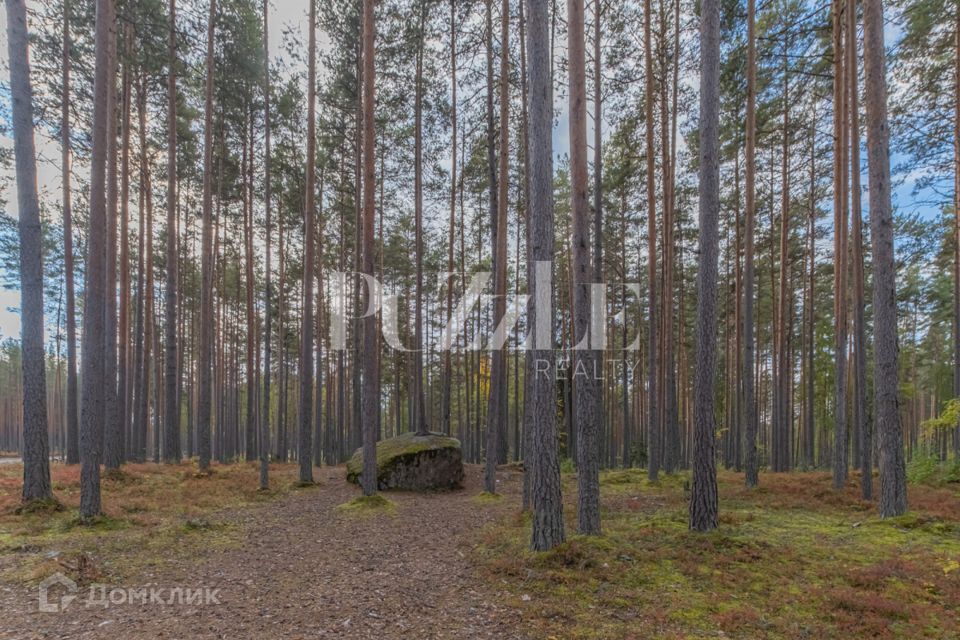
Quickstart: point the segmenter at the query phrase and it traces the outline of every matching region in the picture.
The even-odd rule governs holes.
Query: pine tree
[[[536,551],[548,551],[565,540],[556,423],[555,369],[554,336],[552,325],[553,310],[551,269],[554,261],[553,155],[552,141],[553,101],[551,65],[552,49],[549,34],[549,0],[525,0],[527,4],[527,58],[530,101],[529,105],[530,223],[528,230],[528,260],[535,264],[535,275],[545,276],[545,283],[535,277],[529,282],[533,313],[529,320],[534,332],[534,345],[529,357],[536,363],[535,369],[547,372],[534,376],[529,385],[531,418],[530,454],[531,474],[532,531],[531,548]]]
[[[892,205],[890,190],[889,126],[887,119],[887,93],[883,11],[882,0],[863,0],[865,99],[869,188],[869,205],[873,246],[874,288],[874,375],[876,420],[879,449],[880,492],[879,511],[882,518],[901,515],[907,511],[907,491],[902,436],[898,406],[898,358],[896,294]]]
[[[697,286],[696,368],[694,394],[693,474],[690,502],[690,530],[708,531],[718,527],[718,505],[715,452],[715,419],[714,415],[717,314],[716,308],[718,247],[719,243],[718,221],[720,208],[719,161],[719,109],[720,3],[716,0],[704,0],[701,6],[700,40],[701,58],[699,193],[699,263]]]
[[[597,339],[591,326],[593,315],[590,284],[594,276],[590,255],[590,230],[588,188],[588,168],[584,25],[584,0],[567,0],[568,26],[570,141],[573,283],[573,318],[574,324],[573,371],[575,390],[574,406],[578,428],[577,432],[578,460],[578,529],[581,534],[595,535],[600,533],[599,491],[599,415],[601,410],[596,368],[599,358],[591,343]]]
[[[36,155],[33,132],[33,96],[30,77],[29,44],[26,7],[23,0],[6,0],[8,50],[10,71],[10,91],[18,201],[18,218],[22,307],[23,451],[23,475],[22,502],[52,499],[49,462],[48,425],[46,400],[45,359],[43,340],[43,288],[42,233],[37,185]]]

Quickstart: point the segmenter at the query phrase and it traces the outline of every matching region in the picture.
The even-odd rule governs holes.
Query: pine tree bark
[[[717,316],[716,304],[717,290],[717,266],[719,246],[718,222],[720,205],[719,172],[719,143],[720,9],[718,0],[703,0],[701,7],[700,39],[701,63],[699,190],[699,266],[697,279],[698,309],[696,342],[695,415],[693,450],[693,474],[690,503],[690,530],[708,531],[718,527],[718,508],[715,451],[715,418],[714,414]]]
[[[784,43],[783,53],[783,122],[781,158],[781,199],[779,292],[777,297],[776,336],[776,357],[774,383],[774,417],[772,433],[773,447],[773,470],[779,472],[790,471],[790,445],[792,421],[787,411],[789,394],[792,386],[792,377],[789,367],[788,324],[789,320],[788,273],[790,268],[788,249],[790,218],[790,94],[788,57],[788,44]]]
[[[806,470],[814,466],[815,438],[814,403],[815,349],[814,341],[815,337],[814,329],[815,325],[816,242],[817,195],[816,150],[815,138],[817,117],[814,110],[814,116],[811,120],[810,143],[810,159],[809,218],[807,234],[807,250],[809,255],[808,280],[806,295],[806,306],[804,310],[806,319],[804,331],[806,336],[805,352],[804,356],[806,364],[803,464]]]
[[[106,226],[106,166],[110,116],[108,108],[109,84],[112,80],[110,69],[110,41],[113,36],[114,8],[112,0],[97,0],[95,35],[94,111],[92,141],[89,227],[85,276],[82,352],[88,354],[103,354],[105,341],[106,256],[107,252],[105,234],[101,232]],[[81,488],[80,517],[86,519],[93,518],[101,513],[100,478],[101,445],[104,414],[105,363],[103,358],[95,356],[82,358],[81,425]]]
[[[375,165],[375,131],[374,127],[375,99],[375,0],[363,0],[363,117],[362,136],[363,164],[362,273],[374,277]],[[362,371],[362,412],[363,470],[361,482],[364,495],[371,496],[377,492],[376,445],[380,430],[380,360],[376,345],[376,319],[374,314],[362,319],[362,358],[360,364]]]
[[[677,422],[676,405],[674,350],[674,304],[673,300],[674,252],[674,231],[675,133],[670,130],[671,109],[668,100],[667,19],[665,4],[660,0],[660,52],[661,66],[660,95],[662,178],[663,213],[662,220],[663,258],[661,275],[662,289],[660,344],[661,359],[659,368],[660,380],[658,387],[662,417],[663,458],[661,464],[666,472],[671,473],[677,469],[679,462],[680,436]],[[674,86],[675,88],[678,62],[674,52]],[[676,100],[674,96],[674,125],[676,120]]]
[[[844,60],[844,33],[843,10],[847,0],[833,0],[834,108],[834,291],[835,357],[836,364],[834,409],[835,421],[833,467],[833,487],[841,490],[846,484],[848,470],[847,443],[848,438],[846,418],[847,374],[847,243],[846,149],[847,134],[845,124],[846,93],[845,88],[846,76]]]
[[[315,131],[316,77],[316,0],[310,0],[308,50],[308,83],[305,215],[303,236],[304,248],[304,264],[302,280],[302,304],[299,373],[300,392],[299,401],[299,437],[298,441],[299,481],[305,484],[312,483],[312,430],[313,396],[313,299],[315,199],[316,135]]]
[[[256,403],[258,394],[257,365],[256,330],[257,320],[254,307],[254,290],[256,285],[254,275],[254,250],[253,243],[254,205],[252,168],[254,160],[253,112],[248,103],[247,108],[246,147],[244,167],[245,176],[243,188],[245,205],[244,210],[244,237],[245,269],[244,278],[245,282],[246,340],[245,356],[246,378],[245,419],[244,446],[245,460],[249,462],[256,458],[257,444],[257,408]]]
[[[415,114],[414,203],[416,290],[414,329],[415,338],[413,389],[413,416],[412,430],[421,436],[429,433],[425,412],[424,389],[423,338],[423,152],[422,112],[423,108],[423,73],[425,6],[421,1],[419,9],[416,61],[415,92]]]
[[[101,460],[108,469],[119,468],[122,456],[120,450],[120,422],[117,392],[117,272],[117,238],[118,164],[117,127],[118,121],[116,77],[117,65],[116,18],[115,12],[110,26],[111,32],[109,54],[109,77],[107,101],[107,117],[106,222],[104,229],[106,234],[105,267],[104,347],[102,356],[104,361],[104,421],[100,435]]]
[[[865,97],[869,188],[869,205],[873,246],[874,285],[874,365],[875,408],[879,451],[880,490],[879,511],[882,518],[901,515],[907,511],[907,492],[902,435],[898,405],[898,355],[896,294],[892,204],[890,189],[889,128],[887,116],[887,93],[882,0],[863,0]]]
[[[860,148],[860,133],[856,33],[856,0],[850,0],[851,7],[847,14],[847,29],[850,39],[847,49],[847,67],[849,71],[849,91],[851,199],[852,218],[854,299],[853,309],[854,329],[854,403],[855,433],[859,433],[859,450],[854,452],[861,472],[861,495],[864,500],[872,500],[872,441],[867,400],[867,354],[865,310],[864,244],[862,226]]]
[[[214,33],[217,16],[216,0],[210,0],[206,45],[206,66],[204,124],[204,160],[202,214],[203,218],[201,249],[201,309],[200,319],[198,412],[197,421],[197,443],[200,471],[205,472],[209,469],[211,454],[211,405],[213,392],[212,375],[214,310],[213,305],[213,273],[214,269],[212,216],[213,128]]]
[[[265,321],[263,338],[264,346],[264,385],[260,419],[259,448],[260,461],[259,488],[263,490],[269,489],[269,473],[272,364],[272,275],[271,271],[272,229],[271,135],[271,118],[270,99],[271,95],[269,38],[269,0],[263,0],[262,9],[263,13],[264,95],[264,195],[265,217],[265,260],[264,277],[265,281],[264,304]]]
[[[755,183],[756,161],[755,149],[756,137],[756,0],[748,0],[746,141],[745,146],[745,249],[743,319],[744,347],[742,379],[743,386],[745,425],[745,482],[747,487],[756,487],[759,480],[759,463],[757,445],[757,407],[755,391],[754,364],[755,356],[754,305],[755,269],[754,261],[755,243],[754,238],[756,203],[756,187]]]
[[[167,207],[165,260],[166,264],[164,339],[164,441],[163,458],[166,463],[179,464],[181,457],[180,434],[180,416],[177,377],[178,369],[178,350],[176,326],[178,298],[176,206],[177,194],[177,137],[176,122],[177,118],[176,59],[176,0],[169,1],[168,65],[167,88],[168,111],[167,116]]]
[[[522,137],[519,151],[522,155],[523,178],[524,232],[529,245],[530,229],[532,222],[531,210],[529,111],[529,95],[525,1],[519,2],[519,24],[521,88],[521,117]],[[533,420],[532,395],[532,382],[535,375],[535,362],[529,349],[524,354],[523,410],[522,423],[522,444],[519,459],[525,461],[522,494],[522,510],[527,513],[531,507],[531,433]],[[525,267],[528,291],[527,314],[528,322],[535,312],[533,311],[534,300],[530,294],[530,287],[535,273],[534,264],[528,254]]]
[[[508,99],[508,58],[507,41],[504,37],[508,32],[508,0],[503,0],[501,35],[503,42],[500,83],[501,121],[501,160],[498,165],[496,153],[496,127],[494,118],[493,42],[492,0],[486,0],[487,116],[487,146],[489,205],[491,240],[493,255],[494,291],[495,298],[492,321],[492,328],[498,327],[505,312],[506,276],[506,185],[498,183],[508,179],[504,167],[508,162],[507,129]],[[484,487],[487,492],[496,494],[496,465],[503,461],[500,457],[506,424],[506,387],[504,350],[495,345],[490,352],[490,378],[486,420],[486,434]]]
[[[598,427],[600,409],[597,375],[595,368],[598,359],[591,343],[597,338],[592,335],[591,283],[594,275],[590,253],[590,228],[588,190],[588,166],[585,61],[584,0],[567,0],[568,33],[569,107],[571,185],[573,304],[574,339],[573,354],[573,374],[575,381],[575,398],[574,407],[577,424],[578,483],[578,530],[582,535],[600,534],[599,493]]]
[[[645,92],[646,177],[648,248],[648,282],[649,292],[648,309],[649,317],[648,340],[648,362],[647,441],[648,477],[652,482],[658,479],[661,462],[661,426],[659,409],[657,355],[659,351],[657,325],[659,321],[657,302],[657,261],[656,257],[657,239],[655,179],[655,162],[653,104],[654,99],[653,52],[651,36],[651,0],[644,0],[644,26]]]
[[[134,368],[136,379],[136,390],[131,443],[131,460],[143,463],[146,459],[146,442],[150,377],[149,373],[151,320],[149,314],[152,307],[152,194],[150,182],[150,171],[147,158],[146,117],[146,83],[142,74],[138,87],[138,128],[140,155],[139,162],[139,221],[137,301],[137,322],[134,350]]]
[[[6,5],[11,104],[17,189],[18,223],[20,246],[22,379],[23,383],[23,483],[21,499],[24,503],[52,498],[49,462],[48,426],[45,371],[46,359],[43,341],[43,293],[42,232],[37,184],[36,154],[33,131],[33,107],[29,57],[29,42],[26,7],[23,0],[7,0]]]
[[[63,216],[65,288],[66,297],[67,365],[66,404],[66,464],[76,464],[80,463],[79,442],[78,393],[77,366],[76,311],[74,272],[72,209],[72,192],[71,185],[72,175],[71,160],[72,150],[70,116],[71,48],[70,26],[71,26],[70,0],[64,0],[63,8],[61,127],[62,212]]]
[[[453,310],[453,290],[455,279],[454,251],[456,218],[458,153],[457,142],[458,131],[457,108],[457,89],[458,82],[457,73],[456,0],[450,0],[450,34],[451,86],[451,163],[450,210],[448,231],[446,293],[446,326],[450,326]],[[445,344],[444,349],[444,370],[441,406],[441,431],[449,436],[451,432],[452,368],[452,344]]]
[[[953,312],[954,320],[953,340],[954,344],[954,382],[953,387],[954,397],[960,398],[960,4],[956,11],[955,33],[954,106],[954,122],[953,135],[954,157],[954,218],[955,226],[954,289]],[[953,442],[955,459],[960,459],[960,418],[955,429]]]
[[[551,64],[552,50],[549,34],[548,0],[526,0],[529,33],[527,54],[529,87],[529,108],[530,224],[528,228],[528,258],[544,278],[533,278],[530,283],[530,294],[534,301],[530,322],[536,333],[531,356],[539,373],[529,383],[531,419],[531,501],[533,510],[531,548],[536,551],[548,551],[565,540],[556,419],[554,332],[552,328],[553,308],[552,273],[554,258],[553,156],[552,138],[553,102]]]
[[[129,433],[131,425],[132,398],[133,386],[131,378],[130,362],[130,288],[129,188],[130,184],[130,152],[132,77],[133,25],[128,23],[124,29],[124,44],[125,58],[122,77],[122,84],[120,198],[120,308],[119,315],[118,388],[119,416],[118,451],[121,462],[129,457]]]

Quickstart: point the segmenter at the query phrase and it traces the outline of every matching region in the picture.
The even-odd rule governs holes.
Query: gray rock
[[[461,486],[464,476],[461,447],[457,439],[433,433],[419,437],[412,432],[377,442],[378,489],[382,490],[401,489],[418,491],[455,489]],[[347,480],[359,484],[362,467],[362,450],[358,449],[347,463]]]

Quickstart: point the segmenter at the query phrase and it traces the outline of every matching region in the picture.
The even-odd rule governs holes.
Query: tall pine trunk
[[[718,527],[718,507],[715,452],[715,373],[717,342],[717,268],[719,240],[718,223],[720,204],[719,169],[719,149],[720,4],[718,0],[703,0],[701,7],[700,42],[701,60],[699,187],[699,266],[697,279],[698,307],[696,334],[696,361],[694,399],[695,418],[693,448],[693,473],[690,503],[690,529],[697,531],[708,531]]]
[[[375,0],[363,0],[363,78],[362,141],[363,163],[362,273],[374,277],[375,163],[374,153],[375,143],[374,115],[375,111]],[[376,345],[376,318],[372,314],[362,320],[362,346],[360,366],[362,370],[362,427],[363,469],[361,481],[364,495],[371,496],[377,491],[376,444],[380,430],[380,360]]]
[[[271,145],[271,122],[270,95],[271,91],[268,37],[269,0],[263,0],[263,18],[264,90],[264,194],[266,245],[264,275],[265,282],[264,305],[265,322],[264,329],[264,385],[260,421],[259,448],[260,460],[259,489],[264,490],[269,489],[270,417],[271,395],[272,315],[272,276],[271,272],[272,228]]]
[[[862,226],[860,148],[860,133],[856,33],[856,0],[849,0],[852,4],[847,14],[847,29],[850,39],[847,50],[850,127],[851,208],[852,212],[854,301],[853,307],[854,325],[854,406],[855,432],[858,436],[859,450],[855,451],[857,466],[861,471],[861,495],[864,500],[872,499],[872,442],[867,399],[867,367],[865,306],[864,245]]]
[[[426,435],[429,431],[425,414],[424,388],[423,339],[423,168],[423,69],[425,6],[420,2],[417,37],[414,116],[415,122],[414,197],[415,259],[416,273],[415,310],[414,328],[415,338],[413,388],[413,419],[412,430],[419,435]]]
[[[64,263],[66,296],[67,366],[66,401],[66,464],[78,464],[80,460],[79,445],[76,316],[76,300],[75,295],[71,187],[72,172],[71,165],[70,85],[71,67],[70,0],[65,0],[63,4],[62,81],[61,112],[61,145],[62,203],[64,246]],[[8,25],[11,20],[8,16]]]
[[[845,122],[846,74],[844,60],[844,32],[843,11],[844,3],[851,0],[833,0],[834,104],[834,310],[835,343],[834,347],[836,364],[834,405],[835,421],[833,467],[833,485],[836,490],[845,487],[848,472],[846,406],[847,384],[847,243],[846,144],[847,136]]]
[[[118,363],[118,395],[119,411],[118,456],[120,462],[129,458],[129,433],[131,422],[132,398],[133,386],[131,378],[130,339],[130,254],[129,221],[130,157],[132,77],[133,25],[127,24],[124,29],[124,45],[125,57],[122,77],[120,199],[120,256],[120,293]]]
[[[164,420],[165,424],[163,458],[166,463],[179,463],[181,458],[180,433],[180,416],[177,377],[178,369],[177,319],[178,289],[176,209],[177,191],[177,117],[176,112],[177,100],[176,77],[176,0],[169,0],[169,13],[167,97],[167,220],[165,256],[166,266],[164,338]]]
[[[529,321],[534,330],[534,347],[530,353],[536,373],[529,384],[530,400],[527,406],[532,414],[530,444],[532,523],[531,549],[546,552],[565,540],[556,418],[554,330],[552,326],[553,310],[552,274],[554,258],[553,156],[552,139],[553,103],[551,63],[552,57],[549,34],[548,0],[526,0],[529,32],[527,53],[529,88],[529,109],[530,223],[528,227],[528,259],[534,263],[534,276],[529,284],[533,313]]]
[[[113,36],[114,9],[112,0],[97,0],[95,35],[94,113],[92,143],[89,227],[85,276],[82,352],[94,356],[82,358],[81,427],[81,490],[80,517],[90,519],[101,513],[100,474],[101,443],[104,415],[105,362],[103,358],[96,355],[104,352],[105,337],[106,283],[106,238],[102,231],[106,224],[106,168],[110,115],[108,109],[108,84],[112,81],[110,53],[110,41]]]
[[[106,220],[104,229],[106,234],[105,265],[104,332],[103,358],[104,362],[104,422],[100,435],[101,460],[108,469],[118,468],[121,460],[120,419],[117,392],[117,246],[118,192],[117,99],[116,79],[117,63],[116,20],[115,14],[110,26],[111,30],[109,53],[109,77],[107,101],[107,119]]]
[[[651,35],[651,0],[644,0],[644,51],[645,97],[646,189],[647,219],[648,285],[649,292],[648,301],[649,324],[648,333],[648,362],[647,441],[648,477],[652,482],[658,479],[661,462],[661,425],[658,398],[658,380],[657,357],[658,351],[657,262],[656,254],[657,242],[655,177],[655,162],[653,106],[654,97],[653,54]]]
[[[450,0],[450,32],[451,86],[451,162],[450,211],[448,232],[446,292],[446,326],[450,326],[453,310],[454,260],[457,190],[457,139],[458,131],[457,108],[457,75],[456,0]],[[452,344],[444,344],[444,370],[441,406],[441,429],[444,434],[451,435],[451,404],[453,371],[452,366]]]
[[[893,219],[890,188],[889,128],[887,116],[887,93],[882,0],[863,0],[865,95],[869,187],[869,205],[873,246],[874,286],[874,375],[876,420],[879,449],[880,492],[879,511],[883,518],[901,515],[907,511],[907,490],[902,435],[898,406],[898,351]]]
[[[573,370],[575,395],[574,408],[577,422],[578,494],[578,529],[581,534],[600,534],[598,434],[600,410],[597,374],[595,367],[599,359],[593,347],[599,337],[592,334],[603,327],[592,327],[591,289],[594,273],[591,263],[590,228],[588,190],[588,160],[585,65],[584,0],[568,0],[569,109],[571,182],[573,305],[574,338],[573,343]]]
[[[213,128],[214,32],[217,15],[216,0],[210,0],[206,45],[206,68],[204,122],[204,159],[202,209],[203,222],[202,231],[200,335],[199,348],[199,382],[197,420],[197,445],[200,471],[205,472],[209,469],[211,453],[211,405],[213,392],[212,379],[212,365],[214,340],[213,277],[214,266],[212,216]]]
[[[758,425],[754,370],[756,338],[754,328],[754,304],[755,270],[754,260],[755,244],[754,238],[756,203],[756,186],[755,182],[756,164],[755,146],[756,142],[756,0],[748,0],[748,14],[747,95],[745,158],[746,167],[745,178],[745,249],[743,319],[744,344],[743,367],[742,371],[745,423],[745,482],[747,487],[755,487],[759,482],[759,460],[757,446]]]
[[[18,200],[18,216],[22,310],[21,320],[23,399],[23,477],[22,502],[52,498],[49,462],[48,427],[46,400],[45,357],[43,338],[43,291],[42,232],[37,184],[36,156],[33,132],[33,110],[26,8],[23,0],[6,0],[8,49],[10,73],[10,91]]]
[[[316,138],[315,131],[316,79],[316,0],[310,0],[308,48],[308,82],[306,176],[304,234],[304,264],[302,280],[302,304],[299,373],[300,392],[299,401],[299,433],[298,444],[299,482],[305,484],[312,483],[312,418],[313,396],[313,302],[314,255]]]

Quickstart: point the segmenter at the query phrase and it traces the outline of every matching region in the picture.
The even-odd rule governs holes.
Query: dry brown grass
[[[242,534],[236,524],[222,516],[238,509],[263,503],[294,490],[299,468],[293,464],[272,464],[270,470],[271,490],[258,491],[258,467],[256,463],[224,465],[213,464],[210,475],[199,475],[195,464],[159,465],[149,463],[125,465],[120,471],[104,472],[102,479],[103,516],[90,523],[81,523],[77,517],[80,495],[79,466],[51,465],[54,496],[65,508],[59,512],[16,513],[20,500],[22,466],[18,464],[0,465],[0,577],[16,580],[29,580],[50,570],[54,565],[69,572],[72,557],[85,567],[94,556],[101,565],[94,570],[109,575],[123,575],[144,566],[160,563],[172,549],[181,557],[212,552],[237,542]]]

